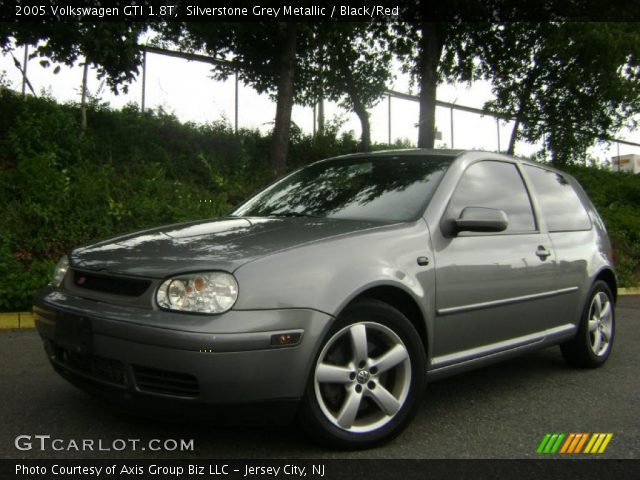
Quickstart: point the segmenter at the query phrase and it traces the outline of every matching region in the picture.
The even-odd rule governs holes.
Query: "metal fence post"
[[[388,97],[388,144],[391,145],[392,141],[392,126],[391,119],[392,121],[391,111],[392,113],[391,106],[391,96],[390,94],[386,97]]]
[[[314,101],[313,108],[313,126],[312,130],[313,134],[313,137],[316,137],[316,113],[317,105]]]
[[[234,132],[237,133],[238,131],[239,111],[238,113],[239,99],[239,80],[238,71],[236,68],[235,73],[235,91],[234,114]]]
[[[145,110],[146,78],[146,62],[147,54],[146,47],[143,51],[142,74],[142,80],[141,103],[141,111],[143,114]]]
[[[450,108],[450,125],[451,133],[450,131],[451,145],[451,149],[455,148],[454,147],[454,109],[452,105]]]

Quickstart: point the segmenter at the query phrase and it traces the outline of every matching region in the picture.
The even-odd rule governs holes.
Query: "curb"
[[[32,312],[0,312],[0,329],[13,329],[30,328],[34,328],[34,318]]]
[[[628,288],[619,288],[618,291],[618,295],[640,295],[640,287],[632,287]]]
[[[20,329],[33,328],[35,327],[33,314],[30,312],[0,312],[0,329]],[[632,287],[630,288],[618,288],[618,296],[636,295],[640,295],[640,287]]]

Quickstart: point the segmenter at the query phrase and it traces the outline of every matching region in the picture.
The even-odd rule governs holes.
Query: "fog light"
[[[271,346],[288,346],[297,344],[299,342],[301,335],[300,333],[284,333],[272,335],[271,340]]]

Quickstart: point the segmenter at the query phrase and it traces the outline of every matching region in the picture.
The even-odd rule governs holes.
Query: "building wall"
[[[611,167],[613,171],[620,171],[627,172],[640,173],[640,155],[632,154],[624,155],[612,157],[611,162]]]

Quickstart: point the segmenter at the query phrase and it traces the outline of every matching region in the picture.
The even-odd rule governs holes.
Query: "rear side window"
[[[537,167],[525,165],[525,171],[531,182],[549,231],[565,231],[588,230],[592,227],[587,211],[571,184],[561,174]]]
[[[482,207],[502,210],[508,215],[508,226],[505,233],[520,233],[537,231],[531,204],[525,185],[516,166],[511,163],[495,161],[482,161],[472,165],[466,170],[457,186],[447,210],[446,218],[459,218],[461,211],[466,207]]]

